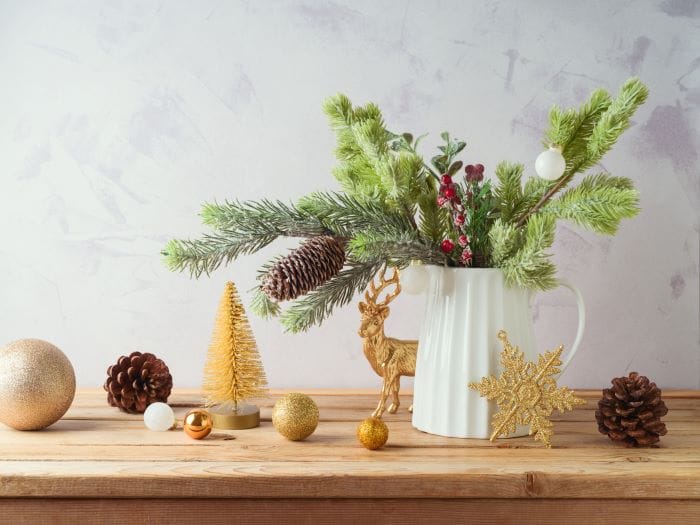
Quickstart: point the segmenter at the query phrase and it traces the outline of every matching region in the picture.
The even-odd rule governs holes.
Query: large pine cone
[[[599,402],[595,415],[600,433],[607,434],[611,440],[621,442],[629,446],[647,446],[658,442],[661,436],[667,433],[666,425],[659,419],[669,411],[661,397],[661,390],[646,377],[633,372],[627,377],[614,378],[611,382],[613,388],[603,389],[603,397]]]
[[[115,365],[110,366],[107,372],[108,377],[103,387],[108,393],[108,404],[130,413],[143,413],[149,404],[156,402],[166,402],[171,392],[173,384],[172,377],[165,362],[150,353],[133,352],[128,356],[121,356]]]
[[[303,295],[336,276],[344,266],[345,258],[345,253],[343,245],[333,237],[324,235],[311,238],[307,240],[299,247],[275,264],[262,279],[261,288],[266,295],[274,300],[281,301],[291,300]]]

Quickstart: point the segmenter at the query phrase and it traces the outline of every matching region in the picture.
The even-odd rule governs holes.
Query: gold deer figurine
[[[358,333],[363,339],[363,351],[372,368],[383,380],[383,384],[379,403],[372,416],[381,418],[385,410],[385,404],[389,395],[393,395],[393,401],[388,409],[389,413],[394,413],[398,410],[400,403],[399,398],[400,380],[401,376],[415,376],[418,340],[403,340],[387,337],[384,333],[384,323],[390,312],[388,305],[401,291],[398,270],[394,268],[392,278],[386,279],[387,268],[385,266],[379,276],[379,285],[372,281],[365,293],[365,302],[360,302],[358,306],[361,316],[361,325]],[[379,296],[385,289],[395,284],[395,291],[387,293],[383,301],[378,302]],[[413,411],[411,406],[408,411]]]

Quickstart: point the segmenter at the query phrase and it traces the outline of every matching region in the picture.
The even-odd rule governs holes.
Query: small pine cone
[[[628,446],[647,446],[657,443],[662,435],[667,433],[666,425],[659,419],[669,411],[661,397],[661,390],[646,377],[633,372],[627,377],[621,377],[611,380],[612,388],[603,389],[603,397],[599,402],[595,415],[600,433],[607,434],[611,440],[621,442]]]
[[[110,366],[107,372],[108,377],[103,387],[108,392],[108,404],[130,413],[143,413],[149,404],[156,402],[166,402],[171,392],[173,384],[172,377],[165,362],[150,353],[133,352],[128,356],[121,356],[115,365]]]
[[[344,266],[345,258],[345,253],[343,245],[333,237],[324,235],[308,239],[304,243],[274,265],[263,278],[261,284],[262,291],[270,298],[279,301],[291,300],[303,295],[336,276]]]

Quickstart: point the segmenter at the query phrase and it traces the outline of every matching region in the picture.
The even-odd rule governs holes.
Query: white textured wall
[[[332,188],[333,137],[319,108],[324,97],[342,90],[357,102],[378,101],[392,129],[431,133],[428,156],[444,128],[468,141],[466,161],[484,163],[490,171],[501,158],[533,164],[550,104],[576,105],[597,85],[614,90],[630,75],[639,75],[651,88],[651,97],[617,147],[604,160],[604,169],[634,178],[641,193],[643,214],[624,225],[616,239],[602,238],[569,226],[560,227],[555,251],[561,274],[581,286],[590,310],[584,346],[563,379],[571,386],[604,386],[611,377],[636,369],[666,387],[700,387],[698,288],[698,103],[700,99],[700,6],[694,0],[570,2],[550,1],[177,2],[95,1],[32,2],[0,0],[0,340],[37,336],[54,342],[71,357],[82,385],[101,385],[107,366],[120,355],[136,349],[154,352],[169,362],[177,386],[197,386],[223,281],[233,279],[242,291],[252,287],[257,264],[286,246],[282,243],[200,281],[165,271],[158,253],[168,238],[201,233],[197,215],[201,202],[218,198],[297,197],[313,189]],[[353,304],[322,327],[303,335],[285,336],[277,324],[252,320],[272,386],[371,386],[378,383],[362,355],[356,331],[359,316]],[[572,341],[576,313],[571,298],[563,292],[544,295],[537,301],[536,326],[542,348]],[[403,296],[390,322],[392,335],[416,336],[421,313],[420,299]]]

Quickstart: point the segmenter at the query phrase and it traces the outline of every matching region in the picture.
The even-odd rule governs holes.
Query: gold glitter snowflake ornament
[[[539,355],[537,364],[525,361],[524,353],[510,343],[505,331],[500,331],[497,336],[504,346],[499,359],[504,371],[499,378],[492,376],[482,378],[480,383],[469,383],[469,388],[478,390],[481,396],[496,402],[500,410],[492,418],[493,432],[489,441],[494,441],[497,437],[513,433],[519,424],[530,426],[530,434],[543,443],[547,448],[551,448],[551,438],[553,434],[553,425],[549,418],[555,408],[560,411],[571,410],[577,405],[584,404],[584,400],[575,396],[573,391],[565,387],[557,388],[555,376],[560,373],[562,346],[553,351]]]

